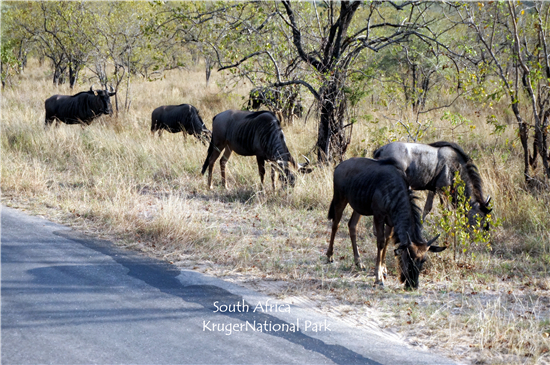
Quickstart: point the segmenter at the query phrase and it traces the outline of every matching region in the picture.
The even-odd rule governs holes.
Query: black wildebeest
[[[399,166],[405,173],[410,186],[414,190],[429,190],[423,213],[423,219],[431,211],[435,193],[440,192],[443,187],[449,187],[453,185],[455,172],[459,171],[460,177],[465,183],[465,194],[470,200],[471,208],[468,217],[471,224],[475,223],[475,215],[480,214],[483,218],[492,211],[489,207],[490,197],[483,199],[482,180],[475,165],[470,157],[455,143],[442,141],[429,144],[393,142],[378,149],[374,152],[374,158],[379,159],[392,158],[397,161]]]
[[[116,94],[116,92],[108,92],[107,89],[103,90],[93,90],[93,85],[89,91],[81,92],[71,96],[67,95],[54,95],[45,100],[45,112],[46,110],[45,123],[46,127],[50,126],[56,119],[67,124],[77,124],[88,125],[97,117],[103,114],[111,115],[113,111],[111,106],[110,97]]]
[[[206,159],[202,168],[203,175],[208,167],[208,186],[212,190],[212,171],[215,163],[223,150],[223,155],[220,161],[222,184],[227,188],[225,171],[225,166],[232,152],[245,156],[256,156],[261,182],[263,186],[265,171],[265,161],[277,163],[277,168],[284,172],[283,181],[293,186],[295,182],[295,176],[291,170],[292,167],[300,172],[310,172],[306,168],[309,161],[305,164],[297,164],[288,150],[282,129],[278,120],[273,113],[266,111],[255,112],[228,110],[214,116],[212,126],[212,135]],[[272,182],[274,188],[274,169],[272,169]]]
[[[259,87],[251,90],[249,94],[249,99],[247,109],[250,110],[257,110],[263,105],[277,115],[279,119],[283,119],[291,122],[294,117],[302,118],[303,114],[303,107],[300,102],[298,92],[293,89],[284,89],[263,87]]]
[[[198,111],[194,106],[187,104],[182,104],[180,105],[175,105],[161,106],[155,109],[152,113],[151,133],[153,134],[158,131],[159,136],[161,136],[162,131],[165,130],[171,133],[176,133],[184,131],[184,137],[188,134],[196,137],[199,139],[209,139],[210,135],[210,131],[206,127],[201,118]]]
[[[427,242],[422,236],[422,226],[420,216],[420,210],[414,202],[415,198],[409,188],[403,172],[396,167],[396,161],[391,159],[383,160],[376,160],[365,158],[352,158],[341,163],[335,168],[333,181],[334,189],[333,198],[329,209],[328,218],[333,220],[329,247],[326,253],[329,262],[332,262],[334,240],[344,210],[348,203],[354,209],[348,225],[353,250],[355,263],[359,268],[363,269],[356,243],[356,226],[361,216],[373,216],[374,231],[377,237],[376,284],[383,285],[384,275],[386,271],[385,260],[387,245],[392,238],[400,244],[394,254],[399,257],[400,277],[401,282],[405,282],[405,288],[418,288],[419,274],[428,252],[440,252],[447,248],[432,245],[438,236]]]

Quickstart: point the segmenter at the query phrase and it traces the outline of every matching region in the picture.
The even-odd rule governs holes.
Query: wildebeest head
[[[491,228],[486,218],[492,212],[492,208],[490,208],[489,204],[491,199],[490,195],[483,203],[475,202],[471,203],[471,208],[468,213],[468,224],[472,227],[480,226],[487,231]]]
[[[117,93],[111,88],[111,92],[108,91],[107,88],[104,90],[99,89],[97,90],[93,90],[93,85],[90,89],[90,92],[92,92],[96,98],[100,101],[102,106],[100,110],[99,109],[99,114],[113,115],[111,114],[113,113],[112,106],[110,101],[110,97],[115,95]]]
[[[194,114],[196,117],[191,122],[193,130],[191,133],[192,134],[200,140],[203,144],[208,145],[212,136],[212,131],[208,130],[201,117],[197,110],[195,109],[196,112]]]
[[[280,172],[279,179],[284,187],[288,184],[294,188],[296,180],[296,176],[292,170],[291,167],[295,169],[299,173],[305,174],[309,173],[313,171],[313,169],[309,167],[310,161],[306,156],[303,156],[306,161],[303,164],[297,163],[292,159],[292,157],[290,161],[277,160],[277,167]]]
[[[398,262],[400,271],[400,281],[405,284],[405,289],[417,289],[419,282],[419,275],[424,263],[426,260],[428,251],[435,252],[440,252],[446,249],[446,247],[441,247],[432,245],[439,237],[439,235],[427,242],[413,243],[409,236],[407,243],[401,243],[399,247],[395,250],[395,254],[398,258]]]

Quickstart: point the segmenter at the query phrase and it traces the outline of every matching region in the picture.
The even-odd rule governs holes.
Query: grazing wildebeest
[[[212,126],[212,135],[206,159],[203,165],[202,172],[203,175],[208,167],[208,186],[212,190],[212,173],[213,167],[220,154],[224,150],[220,163],[222,183],[227,189],[225,170],[225,166],[232,152],[245,156],[256,156],[261,182],[263,186],[265,171],[265,162],[268,161],[276,164],[276,168],[282,171],[284,183],[293,186],[295,182],[295,176],[291,170],[291,167],[300,172],[310,172],[306,167],[309,161],[305,164],[297,164],[288,150],[282,129],[278,120],[273,113],[266,111],[255,112],[228,110],[214,116]],[[272,179],[273,187],[275,186],[274,175],[274,169],[272,169]]]
[[[354,260],[357,267],[364,269],[356,244],[356,226],[361,216],[373,216],[374,231],[377,237],[377,246],[378,250],[375,271],[376,279],[375,284],[383,285],[384,275],[386,271],[385,262],[386,249],[389,242],[392,238],[400,244],[394,254],[399,257],[400,280],[405,283],[405,288],[418,288],[419,274],[428,252],[440,252],[447,248],[432,245],[438,236],[427,242],[421,235],[422,226],[420,216],[420,210],[414,202],[415,198],[409,188],[403,172],[396,167],[396,161],[391,159],[383,160],[376,160],[365,158],[352,158],[341,163],[335,168],[333,181],[334,189],[333,198],[329,209],[328,218],[333,220],[329,247],[326,253],[329,262],[333,261],[333,248],[335,236],[345,207],[349,203],[353,210],[348,226],[354,255]]]
[[[291,90],[265,87],[259,87],[251,90],[249,94],[249,99],[247,109],[250,110],[257,110],[263,105],[276,114],[279,119],[284,119],[290,122],[295,116],[301,118],[303,115],[303,107],[298,99],[299,95],[298,92],[292,89]]]
[[[206,127],[201,118],[198,111],[194,106],[187,104],[182,104],[180,105],[175,105],[161,106],[155,109],[152,113],[151,133],[153,134],[158,131],[159,136],[161,136],[162,131],[165,130],[171,133],[176,133],[184,131],[184,137],[188,134],[196,137],[201,140],[210,138],[210,132]]]
[[[116,92],[108,92],[107,89],[103,90],[93,90],[93,85],[89,91],[80,92],[72,96],[66,95],[54,95],[45,100],[45,112],[46,110],[45,123],[46,127],[50,126],[56,119],[67,124],[77,124],[88,125],[97,117],[103,114],[111,115],[113,111],[111,106],[110,97],[116,94]]]
[[[475,216],[479,214],[484,217],[492,211],[489,207],[490,197],[483,199],[482,180],[475,165],[469,156],[455,143],[441,141],[429,144],[393,142],[378,149],[374,152],[374,158],[379,159],[392,158],[397,161],[399,166],[405,173],[410,186],[414,190],[429,190],[428,197],[423,212],[423,219],[431,211],[435,193],[440,192],[443,187],[453,187],[455,171],[459,171],[461,178],[465,183],[465,194],[470,200],[471,209],[468,215],[470,224],[475,224]]]

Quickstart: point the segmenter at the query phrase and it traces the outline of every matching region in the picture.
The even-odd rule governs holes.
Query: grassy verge
[[[358,324],[371,322],[405,336],[411,344],[427,347],[463,361],[481,363],[548,363],[550,359],[550,279],[548,273],[550,262],[550,192],[533,192],[522,182],[519,151],[512,126],[501,136],[494,135],[475,108],[465,103],[457,105],[453,111],[471,119],[474,128],[450,129],[440,115],[430,115],[434,122],[423,137],[425,141],[444,139],[457,141],[474,157],[482,175],[487,193],[494,197],[494,213],[505,222],[493,234],[492,251],[471,247],[476,256],[462,255],[455,261],[450,250],[433,256],[421,277],[420,290],[406,293],[398,282],[393,259],[388,260],[389,276],[385,290],[374,290],[372,272],[359,273],[354,268],[347,226],[343,223],[336,241],[335,263],[327,266],[324,255],[330,232],[330,222],[325,218],[332,193],[332,168],[318,168],[312,173],[299,178],[294,189],[283,190],[261,189],[255,159],[233,155],[228,163],[230,191],[220,188],[219,165],[214,169],[215,190],[209,191],[200,170],[206,154],[206,147],[191,138],[165,133],[161,140],[149,134],[150,112],[158,105],[190,103],[198,108],[208,127],[214,114],[230,108],[240,108],[245,89],[222,93],[215,84],[205,88],[201,71],[175,71],[163,81],[133,83],[133,109],[114,118],[105,117],[86,128],[65,125],[45,131],[43,127],[43,101],[53,93],[72,94],[68,88],[55,89],[44,76],[46,70],[34,68],[20,78],[18,84],[2,92],[1,138],[2,160],[1,180],[3,204],[25,209],[99,236],[115,239],[122,244],[160,257],[181,266],[209,272],[285,297],[309,297],[321,310],[331,313],[336,307],[342,316]],[[377,109],[364,105],[364,121],[356,125],[348,156],[370,156],[375,148],[389,138],[405,136],[401,127],[384,118],[391,106]],[[308,155],[315,141],[316,123],[310,119],[305,125],[302,120],[284,128],[289,147],[294,156]],[[371,218],[362,218],[358,240],[365,265],[372,271],[376,253]],[[436,233],[441,211],[436,207],[424,226],[431,233]],[[263,287],[264,282],[276,282],[280,285]],[[350,212],[348,207],[343,222],[347,222]]]

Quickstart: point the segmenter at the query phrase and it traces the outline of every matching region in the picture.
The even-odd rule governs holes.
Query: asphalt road
[[[273,299],[224,281],[188,270],[180,270],[168,264],[117,247],[112,243],[85,236],[69,228],[2,206],[1,217],[1,364],[309,364],[452,364],[450,360],[407,347],[402,343],[379,332],[352,328],[338,321],[299,307],[283,305]]]

